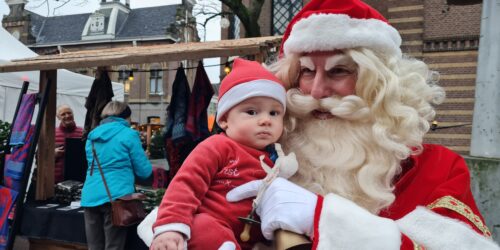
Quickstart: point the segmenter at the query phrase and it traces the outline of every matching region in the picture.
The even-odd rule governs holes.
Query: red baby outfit
[[[266,172],[262,169],[259,159],[259,155],[265,155],[265,163],[273,167],[273,162],[269,158],[269,153],[245,146],[234,141],[222,133],[208,138],[198,145],[186,159],[179,171],[170,184],[164,196],[158,212],[158,216],[153,228],[174,223],[186,224],[191,229],[191,237],[188,242],[188,249],[218,249],[224,241],[236,242],[241,245],[236,249],[249,249],[256,242],[264,239],[260,232],[260,226],[253,226],[250,241],[246,243],[240,241],[239,236],[243,229],[244,224],[238,220],[238,217],[246,217],[252,209],[252,199],[246,199],[235,203],[226,201],[226,193],[236,187],[253,180],[262,179],[266,176]]]

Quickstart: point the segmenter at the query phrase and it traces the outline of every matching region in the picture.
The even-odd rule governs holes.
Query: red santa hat
[[[275,99],[282,104],[283,108],[286,109],[286,91],[281,81],[257,62],[245,60],[237,57],[234,61],[232,70],[222,81],[219,90],[219,96],[216,121],[219,123],[219,121],[224,114],[236,105],[245,100],[254,97],[269,97]]]
[[[386,55],[394,55],[401,56],[402,54],[400,47],[401,43],[401,37],[396,29],[392,27],[382,15],[370,6],[359,0],[311,0],[292,20],[289,24],[285,32],[281,48],[281,54],[286,55],[298,53],[320,51],[332,51],[336,49],[344,49],[360,47],[365,47]]]

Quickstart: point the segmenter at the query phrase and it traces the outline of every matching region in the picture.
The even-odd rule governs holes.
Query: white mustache
[[[309,95],[304,95],[298,88],[294,88],[287,91],[287,108],[291,115],[298,117],[304,117],[309,116],[312,111],[317,110],[328,112],[337,117],[348,120],[368,121],[371,117],[370,110],[365,101],[361,98],[354,95],[350,95],[343,97],[338,97],[334,96],[317,100]]]

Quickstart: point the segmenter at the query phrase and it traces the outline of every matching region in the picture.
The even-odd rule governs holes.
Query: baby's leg
[[[206,213],[201,214],[196,214],[194,218],[193,223],[191,230],[191,238],[188,242],[188,249],[191,250],[216,250],[220,247],[225,243],[226,243],[224,247],[229,247],[223,249],[230,249],[232,244],[227,242],[233,242],[235,247],[234,249],[240,250],[241,249],[236,240],[234,233],[228,225],[222,221],[221,221]]]

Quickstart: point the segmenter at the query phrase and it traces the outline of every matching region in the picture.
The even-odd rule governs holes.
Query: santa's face
[[[340,52],[323,52],[306,54],[299,58],[301,69],[299,77],[299,88],[287,90],[287,107],[290,119],[287,123],[287,127],[295,127],[282,141],[285,150],[296,153],[300,168],[291,180],[314,192],[322,194],[336,193],[353,201],[374,213],[385,207],[393,201],[392,187],[390,181],[399,168],[399,159],[388,148],[383,145],[387,136],[384,129],[381,133],[373,129],[375,118],[371,111],[368,101],[357,95],[356,82],[358,78],[358,67],[351,57]]]
[[[357,66],[351,58],[340,51],[332,51],[330,52],[317,52],[307,53],[300,57],[300,64],[299,87],[302,93],[310,96],[316,99],[321,99],[333,96],[342,97],[355,94],[357,75]],[[333,118],[331,114],[325,110],[317,109],[312,112],[313,117],[323,120]]]

